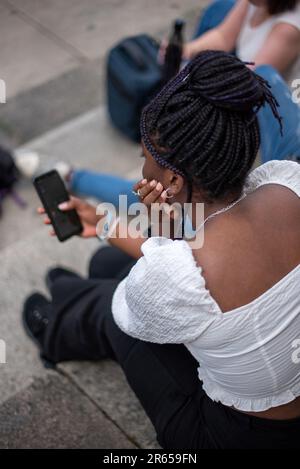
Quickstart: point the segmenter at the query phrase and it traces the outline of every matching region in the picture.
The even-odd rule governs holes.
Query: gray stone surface
[[[52,448],[91,449],[115,449],[119,448],[126,449],[135,449],[134,445],[123,432],[104,415],[101,410],[65,378],[57,374],[49,373],[47,377],[36,380],[32,385],[26,388],[0,406],[0,449],[18,449],[23,448],[38,449]]]
[[[81,389],[120,427],[139,447],[146,448],[160,448],[157,442],[154,428],[149,420],[132,390],[131,390],[121,369],[116,363],[109,360],[105,360],[98,363],[85,362],[87,363],[76,362],[64,363],[58,366],[67,376],[71,377],[78,386]]]
[[[143,0],[87,0],[83,2],[79,0],[53,0],[49,2],[37,2],[33,0],[11,0],[10,3],[30,17],[33,18],[67,44],[71,45],[74,49],[88,59],[93,59],[99,57],[115,42],[127,35],[135,34],[146,31],[152,33],[159,28],[165,29],[172,20],[192,8],[199,8],[199,0],[186,0],[182,2],[171,0],[152,0],[151,2]]]
[[[80,168],[84,167],[104,172],[111,172],[115,174],[124,175],[129,171],[141,165],[140,152],[140,146],[126,139],[112,127],[108,119],[105,106],[100,106],[76,118],[30,142],[18,149],[21,151],[28,148],[39,152],[43,163],[43,167],[51,166],[52,163],[62,160],[68,162],[72,165]]]
[[[55,128],[76,116],[86,112],[105,102],[103,60],[95,60],[84,64],[63,73],[29,90],[25,90],[8,100],[5,105],[0,105],[0,140],[10,146],[15,147],[36,137],[43,134],[49,130]]]
[[[77,66],[77,60],[50,37],[42,32],[34,25],[29,22],[24,20],[15,10],[7,6],[10,3],[3,0],[0,5],[0,37],[1,41],[0,58],[1,67],[0,72],[1,78],[6,81],[7,95],[8,99],[21,91],[28,90],[41,83],[47,81],[60,74]]]
[[[5,48],[1,47],[0,56],[4,79],[8,81],[9,96],[13,95],[49,80],[62,73],[71,66],[79,65],[84,61],[104,57],[107,50],[117,41],[125,36],[147,31],[152,34],[161,29],[167,31],[171,21],[189,10],[199,8],[199,0],[186,0],[182,2],[171,0],[166,0],[162,2],[158,0],[100,0],[53,0],[49,2],[38,2],[34,0],[1,0],[1,38],[4,42]],[[8,55],[14,53],[14,60]]]
[[[53,2],[37,2],[33,0],[3,0],[1,4],[0,17],[0,64],[0,78],[5,79],[7,86],[8,103],[0,106],[0,140],[14,147],[37,136],[90,109],[104,103],[105,97],[105,59],[108,49],[125,36],[145,32],[160,38],[169,33],[171,21],[180,16],[187,19],[186,37],[191,38],[201,7],[209,0],[188,0],[181,2],[166,0],[164,2],[143,0],[90,0],[83,2],[76,0],[57,0]]]

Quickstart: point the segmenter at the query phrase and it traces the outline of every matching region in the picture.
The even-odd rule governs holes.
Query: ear
[[[184,184],[184,178],[176,173],[168,169],[165,172],[165,188],[169,188],[170,189],[170,193],[175,196],[179,194],[183,190]]]

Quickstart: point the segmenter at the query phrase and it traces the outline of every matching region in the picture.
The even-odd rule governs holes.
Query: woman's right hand
[[[74,209],[76,210],[79,217],[83,226],[83,230],[80,236],[84,238],[89,238],[97,236],[96,230],[96,226],[101,217],[95,213],[97,208],[80,199],[75,197],[71,197],[69,201],[64,202],[57,207],[62,211],[66,211]],[[42,207],[38,208],[38,214],[44,215],[46,210]],[[46,216],[44,219],[44,223],[47,225],[51,225],[50,219]],[[55,236],[54,230],[50,230],[50,235]]]
[[[165,191],[163,186],[161,183],[154,180],[149,181],[144,179],[134,184],[133,190],[139,197],[141,202],[145,204],[149,209],[153,203],[162,203],[166,202],[167,198],[167,191]]]

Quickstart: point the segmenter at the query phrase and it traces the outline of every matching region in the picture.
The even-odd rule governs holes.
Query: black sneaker
[[[24,304],[23,312],[22,316],[23,322],[24,327],[27,334],[34,342],[38,347],[40,351],[40,357],[43,363],[46,368],[54,368],[55,364],[46,358],[43,353],[43,347],[45,332],[52,314],[52,306],[50,302],[42,295],[38,293],[35,293],[28,297]]]
[[[48,271],[45,278],[45,283],[50,292],[52,288],[55,281],[59,278],[68,276],[66,277],[80,278],[78,274],[69,270],[60,267],[56,267]]]

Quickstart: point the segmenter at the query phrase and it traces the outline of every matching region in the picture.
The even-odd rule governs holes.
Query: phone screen
[[[60,241],[64,241],[74,235],[79,234],[82,230],[82,226],[76,210],[72,210],[65,212],[59,210],[58,205],[63,202],[69,200],[69,196],[63,181],[57,171],[53,170],[40,176],[35,179],[34,184],[39,196],[48,215],[52,223],[55,233]]]

